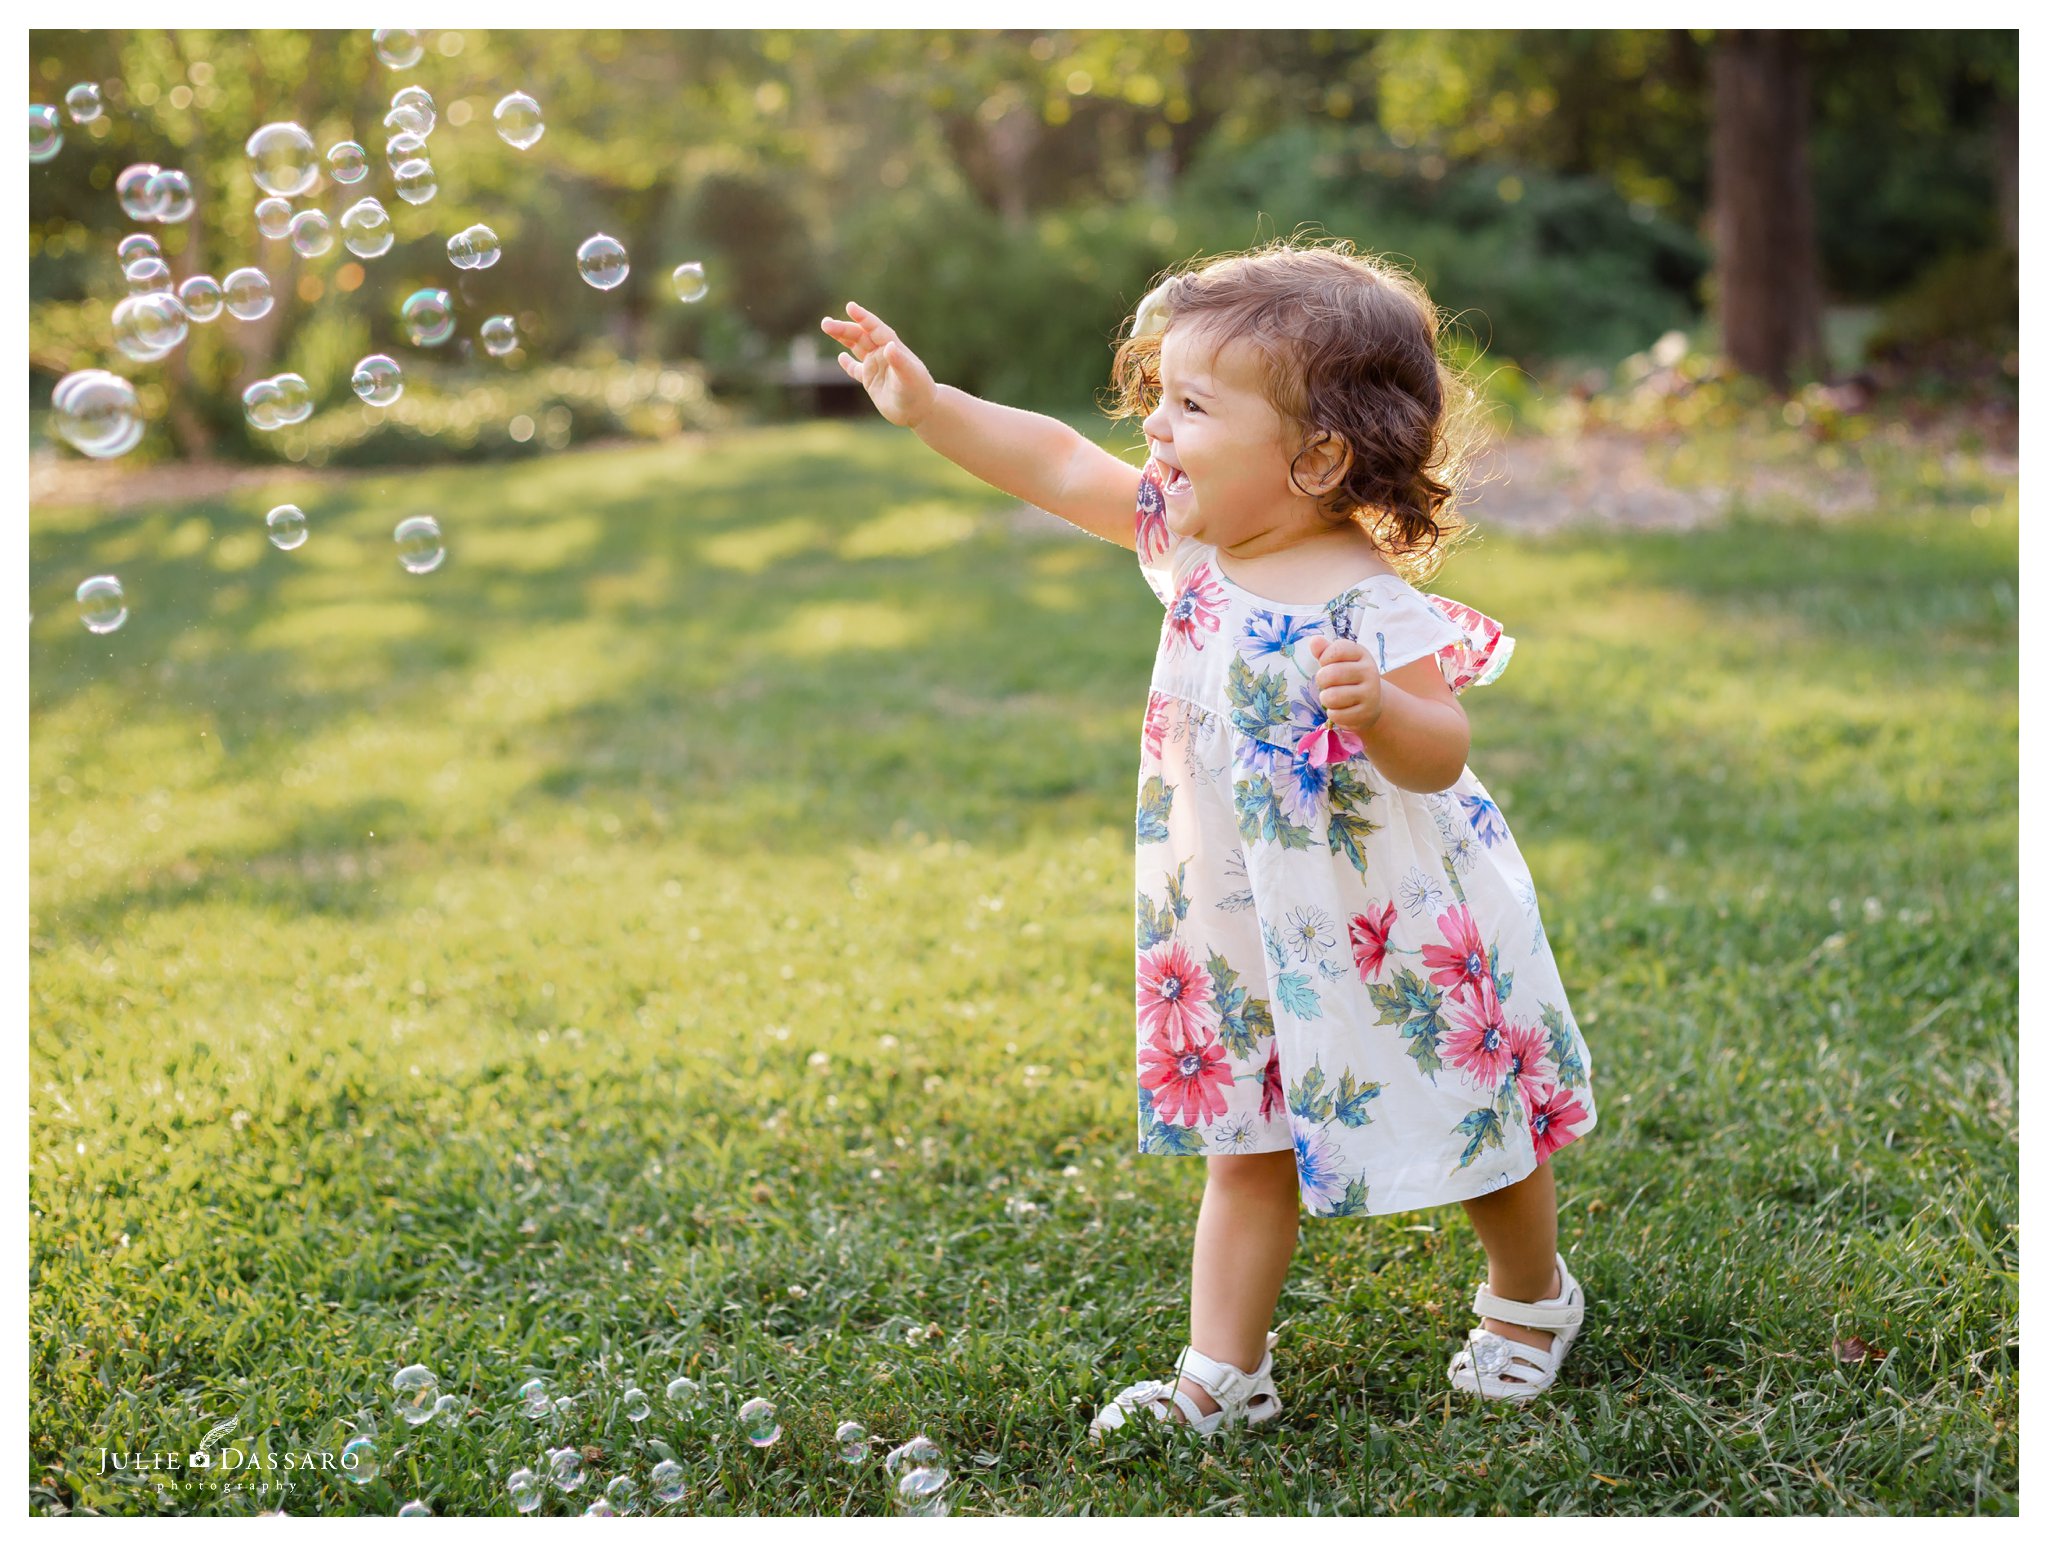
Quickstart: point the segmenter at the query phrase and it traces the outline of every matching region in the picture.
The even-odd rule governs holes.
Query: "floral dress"
[[[1294,1152],[1302,1204],[1313,1215],[1361,1216],[1451,1203],[1509,1185],[1595,1125],[1590,1056],[1568,1005],[1527,867],[1500,811],[1469,767],[1449,790],[1427,794],[1401,789],[1378,774],[1357,735],[1326,722],[1312,682],[1319,667],[1306,642],[1317,635],[1358,640],[1382,672],[1434,655],[1454,692],[1495,679],[1514,647],[1495,620],[1390,575],[1376,576],[1322,605],[1272,603],[1223,576],[1213,547],[1169,532],[1157,464],[1147,462],[1140,480],[1135,530],[1141,572],[1166,607],[1144,721],[1137,815],[1136,990],[1139,1152],[1158,1155]]]

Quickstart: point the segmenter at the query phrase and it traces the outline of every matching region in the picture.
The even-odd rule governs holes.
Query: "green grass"
[[[1825,526],[1780,510],[1704,534],[1481,542],[1437,586],[1507,620],[1522,648],[1499,684],[1470,694],[1475,763],[1514,822],[1595,1059],[1601,1130],[1559,1162],[1564,1246],[1592,1307],[1558,1392],[1523,1412],[1449,1402],[1443,1380],[1483,1258],[1459,1211],[1307,1224],[1281,1316],[1279,1423],[1214,1445],[1146,1436],[1096,1456],[1083,1427],[1108,1390],[1167,1369],[1181,1345],[1198,1164],[1136,1157],[1128,981],[1135,750],[1158,607],[1120,548],[1008,523],[996,495],[884,425],[828,425],[337,485],[306,497],[312,539],[292,555],[264,543],[262,497],[123,515],[38,509],[31,532],[31,1507],[102,1513],[249,1512],[276,1504],[169,1471],[136,1485],[99,1474],[100,1451],[185,1451],[226,1416],[282,1457],[376,1431],[387,1476],[365,1487],[298,1473],[290,1513],[510,1512],[502,1479],[543,1447],[513,1395],[534,1374],[580,1399],[555,1436],[603,1452],[561,1513],[670,1450],[688,1470],[684,1513],[886,1513],[879,1465],[840,1466],[828,1439],[850,1417],[892,1444],[921,1429],[947,1449],[959,1513],[2012,1512],[2017,1508],[2017,503],[2012,480],[1934,496],[1910,470],[1886,485],[1883,513]],[[426,1362],[469,1415],[411,1431],[389,1413],[391,1374]],[[79,626],[69,591],[103,569],[124,580],[134,615],[106,638]],[[391,526],[419,509],[440,515],[451,556],[425,578],[395,563]],[[734,1408],[755,1393],[779,1402],[784,1437],[762,1452],[734,1442]],[[710,1397],[695,1421],[662,1410],[661,1387],[687,1371]],[[1830,1349],[1855,1334],[1889,1355],[1851,1366]],[[629,1382],[658,1402],[638,1430],[620,1411]]]

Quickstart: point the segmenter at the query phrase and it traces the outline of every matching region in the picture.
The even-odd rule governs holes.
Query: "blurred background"
[[[816,322],[854,296],[899,325],[938,376],[969,391],[1097,425],[1111,341],[1150,279],[1166,266],[1305,228],[1413,263],[1515,423],[1558,400],[1635,402],[1638,423],[1680,422],[1757,389],[1797,397],[1816,435],[1888,392],[1985,405],[1995,427],[2017,399],[2017,40],[2014,31],[1006,31],[425,32],[418,66],[388,70],[358,32],[31,32],[31,100],[59,104],[73,82],[101,82],[107,109],[29,176],[31,404],[40,413],[65,371],[102,364],[138,382],[151,431],[120,471],[171,457],[366,466],[529,455],[583,441],[868,409],[841,379]],[[110,348],[108,312],[122,290],[115,176],[137,160],[186,169],[199,199],[188,223],[153,227],[178,278],[259,264],[280,301],[260,323],[202,326],[161,365],[133,368]],[[312,260],[258,234],[244,142],[252,128],[294,117],[325,147],[351,137],[369,150],[371,177],[350,189],[324,181],[306,200],[334,217],[364,191],[383,197],[399,239],[384,257],[358,262],[340,245]],[[351,363],[370,350],[400,351],[398,302],[427,283],[454,292],[464,341],[407,358],[408,394],[389,411],[364,406],[346,389]],[[391,197],[383,147],[388,97],[401,84],[424,85],[438,104],[437,197],[418,208]],[[310,421],[263,435],[243,423],[241,387],[285,368],[304,374],[322,407]],[[576,282],[575,245],[599,229],[625,242],[633,271],[610,293]],[[490,132],[493,103],[518,88],[543,104],[545,137],[518,153]],[[445,237],[480,220],[505,244],[496,267],[463,275],[448,264]],[[486,311],[518,318],[522,350],[493,360],[465,341]],[[704,265],[708,296],[680,303],[669,273],[688,260]],[[37,434],[37,455],[71,456]]]

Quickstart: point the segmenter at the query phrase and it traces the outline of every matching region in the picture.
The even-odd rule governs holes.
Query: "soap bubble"
[[[651,1468],[650,1478],[655,1497],[663,1502],[674,1502],[681,1498],[685,1490],[685,1475],[683,1467],[677,1461],[664,1459]]]
[[[651,1412],[651,1405],[645,1393],[636,1387],[629,1387],[624,1393],[622,1400],[624,1413],[630,1421],[637,1423],[643,1421]]]
[[[542,111],[536,100],[526,93],[515,91],[498,101],[493,113],[498,134],[506,143],[521,151],[530,148],[542,138],[545,128]]]
[[[251,162],[254,179],[263,192],[285,198],[297,198],[310,190],[318,176],[317,154],[313,138],[296,122],[281,121],[263,125],[248,138],[245,148]]]
[[[423,204],[435,197],[438,187],[433,168],[425,158],[416,158],[397,166],[393,172],[394,188],[400,198],[415,206]]]
[[[308,208],[299,212],[294,216],[289,229],[289,236],[292,247],[301,257],[312,258],[322,256],[332,249],[333,241],[333,227],[327,216],[321,210]]]
[[[357,1485],[366,1485],[376,1480],[381,1473],[381,1464],[374,1437],[369,1435],[360,1435],[351,1439],[342,1447],[340,1459],[344,1474]]]
[[[120,582],[112,574],[88,578],[77,587],[76,598],[84,624],[94,634],[104,634],[116,630],[126,621],[128,614]]]
[[[587,283],[601,290],[611,290],[623,282],[630,271],[625,248],[615,239],[600,232],[588,238],[577,250],[577,264],[579,272]]]
[[[402,129],[386,138],[385,147],[388,166],[394,170],[408,161],[426,158],[425,137],[412,129]]]
[[[438,1381],[432,1371],[419,1364],[412,1364],[398,1371],[393,1380],[393,1388],[398,1393],[394,1404],[396,1415],[412,1426],[423,1424],[431,1418],[439,1396]]]
[[[274,240],[284,239],[288,235],[294,213],[288,200],[272,196],[266,196],[255,204],[254,213],[259,230],[264,237]]]
[[[462,1415],[462,1405],[460,1400],[453,1392],[444,1392],[436,1403],[432,1415],[448,1423],[460,1423]]]
[[[436,520],[431,515],[414,515],[400,522],[395,529],[394,536],[402,566],[413,574],[425,574],[437,568],[445,558],[441,532]],[[578,1478],[581,1473],[579,1459]]]
[[[756,1397],[743,1404],[737,1414],[739,1431],[748,1443],[756,1447],[766,1447],[776,1442],[782,1431],[774,1404],[767,1399]]]
[[[447,239],[446,249],[451,263],[458,268],[466,269],[472,266],[474,258],[472,243],[472,228],[466,228]]]
[[[678,1412],[688,1411],[696,1406],[702,1394],[698,1383],[686,1376],[678,1376],[665,1387],[665,1396],[672,1409]]]
[[[154,219],[166,223],[183,223],[193,212],[195,201],[190,179],[184,171],[175,169],[161,169],[147,181],[144,192],[154,204]]]
[[[501,244],[496,232],[486,225],[479,224],[472,227],[465,233],[468,237],[471,256],[470,267],[480,270],[495,266],[501,254]]]
[[[52,423],[58,434],[82,454],[99,460],[122,455],[138,444],[145,428],[137,395],[130,382],[101,369],[88,369],[69,373],[57,385],[52,396]]]
[[[370,259],[380,256],[389,250],[395,241],[395,231],[388,213],[376,198],[365,197],[349,207],[342,215],[340,224],[344,242],[350,252],[359,257]]]
[[[117,177],[115,183],[116,196],[124,212],[132,219],[138,221],[153,221],[156,217],[156,200],[148,191],[149,181],[162,169],[154,163],[138,163],[125,168]]]
[[[242,394],[245,418],[252,428],[264,432],[274,431],[283,424],[283,393],[274,378],[263,378],[251,383]]]
[[[521,1386],[518,1396],[525,1416],[537,1419],[546,1415],[553,1405],[547,1394],[544,1381],[534,1377]],[[358,372],[362,371],[363,365],[359,364],[357,368]]]
[[[549,1453],[550,1472],[555,1485],[562,1492],[571,1492],[581,1485],[584,1478],[584,1467],[581,1453],[574,1448],[565,1446]]]
[[[130,295],[166,293],[172,290],[173,282],[169,265],[160,256],[145,253],[126,265],[123,272]]]
[[[363,358],[355,365],[351,378],[351,387],[363,401],[373,406],[384,407],[398,400],[403,392],[403,374],[397,362],[387,355],[373,354]]]
[[[216,319],[223,309],[224,299],[220,284],[209,275],[192,275],[180,284],[176,292],[180,305],[192,322],[205,323]]]
[[[256,320],[268,313],[273,303],[272,288],[266,275],[259,268],[245,267],[228,273],[222,283],[226,307],[231,316],[244,321]]]
[[[401,322],[410,341],[417,347],[431,347],[446,342],[454,331],[454,316],[448,291],[426,288],[415,292],[404,301],[401,308]]]
[[[869,1452],[868,1434],[864,1426],[856,1421],[848,1421],[840,1424],[835,1431],[834,1438],[840,1460],[849,1464],[857,1463],[865,1459]]]
[[[516,1510],[521,1513],[530,1513],[539,1507],[542,1500],[539,1479],[533,1471],[524,1466],[513,1472],[507,1479],[507,1490],[511,1497]]]
[[[336,182],[346,185],[360,181],[368,171],[367,153],[361,145],[352,140],[344,140],[330,147],[326,157],[329,169]]]
[[[423,136],[430,135],[437,121],[433,97],[423,88],[415,83],[401,88],[391,98],[391,111],[411,114],[420,125],[416,131]]]
[[[102,110],[102,95],[98,84],[89,82],[80,82],[69,88],[65,95],[65,105],[72,122],[80,124],[88,123],[100,117]]]
[[[493,357],[501,357],[515,350],[520,345],[514,317],[507,315],[497,315],[485,319],[479,329],[479,338],[486,352]]]
[[[896,1485],[898,1512],[910,1517],[943,1517],[949,1515],[949,1505],[944,1493],[950,1475],[942,1466],[914,1468],[903,1473]]]
[[[44,104],[32,104],[29,109],[29,160],[33,163],[44,163],[56,156],[62,147],[64,137],[57,109],[53,106]]]
[[[884,1460],[885,1473],[893,1477],[904,1471],[921,1467],[938,1467],[942,1452],[936,1443],[923,1434],[917,1434],[903,1444],[888,1451]]]
[[[138,258],[144,256],[161,256],[161,248],[157,239],[146,233],[132,233],[122,239],[116,250],[117,259],[124,269]]]
[[[412,1499],[403,1504],[397,1511],[396,1517],[432,1517],[431,1508],[420,1499]]]
[[[394,70],[408,69],[417,64],[422,56],[423,50],[418,31],[410,29],[378,29],[372,35],[374,48],[383,63]]]
[[[300,507],[290,504],[283,504],[272,509],[265,518],[270,542],[280,550],[290,551],[302,546],[308,536],[306,515]]]
[[[701,262],[687,262],[675,268],[672,275],[672,282],[680,300],[687,303],[693,303],[702,299],[709,289]]]
[[[309,418],[315,406],[312,391],[303,376],[288,371],[271,379],[278,390],[278,409],[282,424],[298,424]]]
[[[616,1517],[617,1511],[606,1497],[598,1497],[584,1510],[584,1517]]]
[[[605,1499],[619,1515],[631,1514],[637,1502],[637,1488],[629,1475],[619,1474],[606,1486]]]
[[[126,296],[114,308],[111,319],[114,342],[123,354],[139,362],[150,362],[161,358],[184,341],[188,331],[188,321],[174,294],[166,292]]]

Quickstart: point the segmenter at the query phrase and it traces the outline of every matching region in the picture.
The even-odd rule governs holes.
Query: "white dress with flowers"
[[[1449,790],[1427,795],[1398,788],[1378,773],[1356,735],[1328,724],[1316,699],[1310,637],[1355,638],[1383,672],[1434,655],[1455,692],[1498,676],[1514,646],[1493,619],[1389,575],[1375,577],[1320,606],[1269,602],[1223,577],[1213,547],[1169,532],[1156,462],[1141,474],[1136,531],[1141,572],[1166,608],[1144,721],[1137,818],[1137,1070],[1139,1151],[1175,1155],[1294,1152],[1302,1201],[1310,1214],[1360,1216],[1452,1203],[1514,1183],[1595,1124],[1590,1062],[1544,932],[1529,871],[1499,810],[1469,767]]]

